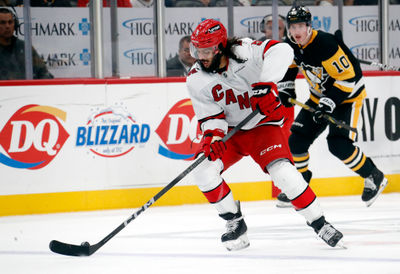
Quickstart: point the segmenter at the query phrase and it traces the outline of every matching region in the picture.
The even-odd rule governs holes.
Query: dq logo
[[[159,145],[158,153],[168,158],[176,159],[191,160],[193,159],[198,148],[201,138],[201,132],[199,128],[197,119],[195,116],[190,99],[183,99],[175,104],[166,115],[156,130],[156,132],[164,143],[166,147]]]
[[[50,106],[28,105],[18,110],[8,121],[0,133],[0,144],[3,149],[4,154],[0,152],[0,162],[8,166],[16,168],[35,169],[39,169],[49,164],[59,152],[68,138],[69,135],[61,124],[59,120],[66,121],[66,113],[59,109]]]

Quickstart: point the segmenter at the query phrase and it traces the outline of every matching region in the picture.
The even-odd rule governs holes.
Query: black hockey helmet
[[[305,22],[307,25],[311,26],[311,13],[307,7],[299,5],[300,6],[293,6],[289,11],[286,17],[287,26],[290,27],[290,24],[295,23]]]

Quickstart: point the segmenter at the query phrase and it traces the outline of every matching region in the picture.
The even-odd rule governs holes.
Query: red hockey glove
[[[222,141],[222,139],[225,135],[222,129],[215,129],[213,130],[206,130],[204,133],[202,149],[202,151],[206,157],[208,157],[209,160],[214,161],[217,159],[222,158],[223,155],[226,149],[226,145]]]
[[[252,84],[253,90],[253,95],[250,99],[252,108],[252,110],[259,109],[261,114],[268,116],[280,105],[280,101],[278,97],[277,87],[275,83],[271,82],[260,82]]]
[[[323,115],[327,113],[332,113],[336,106],[336,105],[333,100],[328,97],[321,97],[318,105],[314,113],[313,114],[313,120],[317,123],[323,123],[324,120]]]

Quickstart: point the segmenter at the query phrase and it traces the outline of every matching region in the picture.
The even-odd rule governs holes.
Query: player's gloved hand
[[[289,102],[289,98],[291,98],[296,99],[295,86],[294,81],[287,81],[285,82],[281,82],[277,84],[278,89],[279,93],[279,98],[282,104],[286,107],[291,107],[294,105],[293,104]]]
[[[322,123],[324,119],[323,116],[323,115],[328,113],[332,113],[336,106],[336,105],[333,100],[327,97],[321,97],[318,105],[314,113],[313,114],[313,120],[317,123]]]
[[[222,129],[215,129],[213,130],[206,130],[204,133],[202,149],[202,151],[206,157],[208,157],[209,160],[214,161],[217,159],[222,158],[223,155],[226,149],[226,146],[222,139],[225,135]]]
[[[277,87],[275,83],[271,82],[260,82],[252,84],[253,90],[253,95],[250,99],[253,112],[257,107],[260,111],[260,113],[266,116],[270,115],[280,104],[280,101],[278,97]]]

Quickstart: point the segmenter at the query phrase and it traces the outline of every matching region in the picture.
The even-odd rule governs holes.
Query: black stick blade
[[[69,256],[89,256],[94,252],[91,252],[91,246],[89,245],[74,245],[61,242],[60,242],[56,240],[52,240],[49,245],[50,250],[56,253]]]

